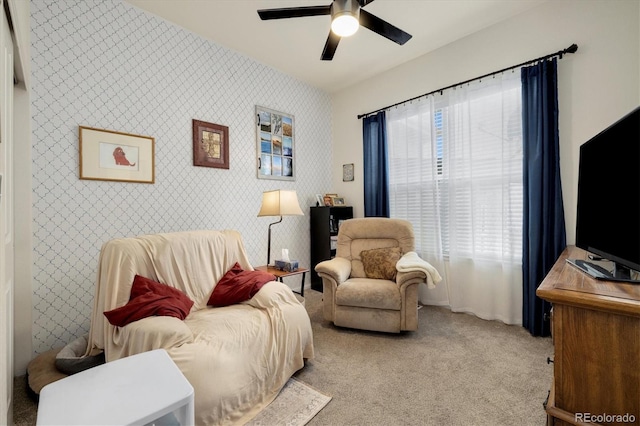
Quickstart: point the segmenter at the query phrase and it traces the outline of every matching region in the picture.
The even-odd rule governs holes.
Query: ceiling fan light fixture
[[[330,4],[322,6],[311,6],[289,7],[257,10],[261,20],[283,19],[327,15],[331,15],[331,29],[325,43],[320,60],[325,61],[332,61],[341,38],[352,35],[362,26],[375,33],[387,39],[400,45],[405,44],[412,36],[399,28],[368,12],[363,8],[375,0],[333,0]]]
[[[359,3],[355,0],[337,0],[332,3],[331,10],[332,21],[331,26],[331,30],[337,35],[341,37],[347,37],[356,33],[360,25],[359,22]]]
[[[346,13],[333,19],[331,25],[331,30],[337,35],[343,37],[347,37],[352,35],[356,33],[359,27],[359,23],[357,19],[349,13]]]

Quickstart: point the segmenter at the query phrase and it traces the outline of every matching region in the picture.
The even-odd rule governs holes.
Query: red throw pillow
[[[209,299],[207,304],[216,307],[226,306],[242,302],[251,298],[259,291],[262,286],[268,282],[276,280],[275,276],[266,272],[257,270],[251,271],[244,271],[238,263],[236,262],[232,268],[224,275],[216,285]]]
[[[126,305],[103,313],[113,326],[124,326],[132,322],[151,316],[171,316],[184,320],[189,313],[194,302],[189,299],[189,297],[179,290],[144,277],[136,275],[133,282],[129,301]]]

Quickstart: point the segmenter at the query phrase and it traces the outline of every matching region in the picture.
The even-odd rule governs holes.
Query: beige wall
[[[575,242],[575,217],[579,145],[640,104],[640,2],[636,0],[553,0],[516,17],[474,34],[350,88],[333,96],[333,190],[354,206],[354,216],[363,216],[362,123],[356,116],[425,93],[558,51],[576,42],[579,47],[578,52],[558,62],[561,165],[568,244]],[[355,182],[342,182],[342,164],[355,162]]]

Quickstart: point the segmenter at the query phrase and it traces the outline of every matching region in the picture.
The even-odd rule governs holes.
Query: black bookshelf
[[[330,259],[335,256],[336,251],[331,244],[331,237],[337,236],[341,221],[353,218],[353,208],[349,206],[339,207],[328,207],[320,206],[310,208],[310,252],[311,288],[318,291],[323,291],[322,279],[315,271],[315,266],[322,261]]]

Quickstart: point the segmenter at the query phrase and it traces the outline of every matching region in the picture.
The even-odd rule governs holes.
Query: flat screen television
[[[582,145],[580,149],[577,207],[576,245],[592,254],[590,259],[612,261],[611,268],[587,261],[572,261],[573,264],[598,279],[639,283],[637,271],[640,271],[640,106]]]

